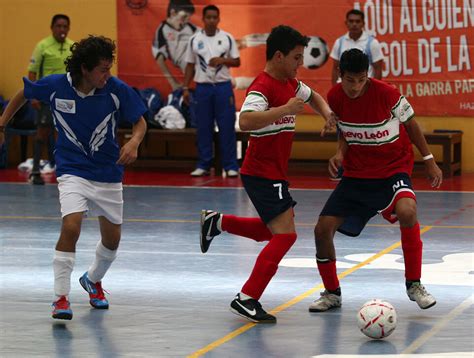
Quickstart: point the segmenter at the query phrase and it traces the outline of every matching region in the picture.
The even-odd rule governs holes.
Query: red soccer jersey
[[[328,92],[328,102],[331,108],[339,118],[338,126],[349,146],[348,150],[343,160],[344,176],[359,178],[386,178],[401,172],[411,175],[414,157],[412,145],[403,123],[409,121],[414,115],[414,111],[406,99],[391,85],[375,79],[370,79],[369,88],[360,98],[350,99],[343,91],[341,84],[336,85]]]
[[[296,115],[290,115],[280,118],[271,124],[263,128],[251,132],[249,144],[241,170],[242,174],[250,175],[275,180],[287,180],[287,173],[288,161],[291,153],[292,143],[295,127]],[[285,105],[291,98],[296,97],[300,98],[307,102],[311,99],[312,90],[301,82],[295,79],[291,79],[283,82],[272,77],[264,71],[257,76],[248,89],[246,98],[240,113],[251,111],[264,111],[268,109]]]

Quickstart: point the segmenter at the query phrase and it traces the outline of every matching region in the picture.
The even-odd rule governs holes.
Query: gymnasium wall
[[[89,34],[100,34],[117,40],[117,19],[116,0],[0,0],[0,36],[2,47],[0,54],[0,94],[7,98],[11,97],[22,85],[21,77],[25,75],[31,53],[37,41],[50,34],[50,25],[51,17],[57,13],[64,13],[71,17],[71,25],[70,38],[76,40],[85,37]],[[474,172],[474,158],[470,143],[474,141],[474,117],[417,117],[424,130],[443,129],[459,129],[464,131],[463,146],[463,172]],[[300,121],[299,128],[321,128],[321,118],[305,118]],[[304,147],[296,146],[294,153],[299,158],[304,157],[308,150]],[[332,152],[332,148],[322,148],[322,159]],[[222,0],[214,2],[219,6]],[[112,72],[117,73],[115,65]],[[199,5],[202,1],[195,1]],[[162,2],[168,4],[167,0]],[[440,153],[434,150],[435,154]]]

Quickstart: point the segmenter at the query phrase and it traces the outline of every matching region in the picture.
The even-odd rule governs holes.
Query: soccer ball
[[[304,52],[303,66],[308,69],[316,69],[322,66],[328,60],[329,54],[329,50],[325,40],[321,38],[316,36],[311,36],[307,46],[305,47]]]
[[[387,337],[395,330],[397,322],[397,317],[395,309],[391,304],[380,299],[372,299],[364,304],[359,311],[357,315],[357,323],[361,332],[367,336],[374,339],[381,339]]]

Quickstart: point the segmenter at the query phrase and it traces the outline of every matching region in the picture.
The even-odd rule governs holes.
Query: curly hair
[[[70,72],[74,85],[78,84],[82,78],[82,65],[87,71],[92,71],[95,67],[99,65],[101,60],[114,61],[115,57],[116,45],[112,40],[103,36],[98,36],[88,35],[90,36],[77,43],[74,43],[71,47],[72,55],[65,60],[66,70]]]

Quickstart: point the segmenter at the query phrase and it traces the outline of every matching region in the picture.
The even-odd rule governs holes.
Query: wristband
[[[432,155],[431,153],[425,156],[423,156],[423,160],[426,161],[432,159],[434,159],[433,153]]]

